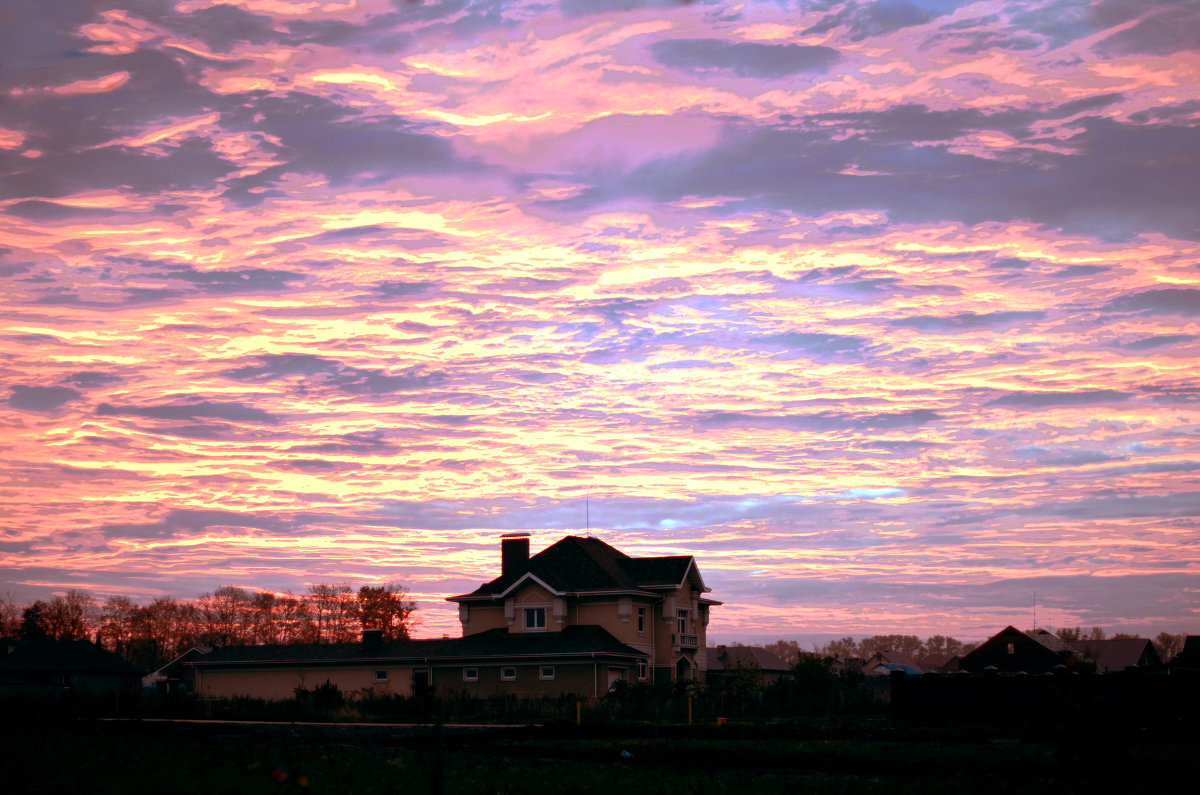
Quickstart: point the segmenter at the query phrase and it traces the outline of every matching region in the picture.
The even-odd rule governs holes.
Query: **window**
[[[544,680],[555,680],[555,666],[551,665],[543,665],[539,667],[539,679]]]
[[[1015,644],[1011,642],[1007,644],[1007,654],[1011,655],[1015,654]]]
[[[647,608],[645,607],[637,607],[637,631],[639,635],[644,635],[646,630]]]
[[[374,670],[374,683],[386,683],[388,680],[388,674],[387,670]]]
[[[649,667],[648,660],[644,659],[639,659],[637,662],[637,679],[640,681],[646,681],[649,677]]]
[[[688,610],[682,609],[677,610],[678,622],[678,630],[679,634],[686,634],[688,631],[687,626]]]
[[[502,681],[516,681],[517,678],[516,667],[501,667],[500,677]]]
[[[546,627],[546,608],[542,607],[525,608],[525,630],[544,630]]]
[[[478,681],[478,668],[463,668],[463,681],[468,682],[474,682]]]

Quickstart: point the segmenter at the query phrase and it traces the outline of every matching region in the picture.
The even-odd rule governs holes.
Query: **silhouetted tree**
[[[1154,639],[1153,643],[1162,661],[1166,662],[1177,655],[1182,649],[1187,636],[1183,633],[1175,634],[1167,632],[1160,632]]]
[[[130,598],[123,596],[110,596],[100,610],[99,630],[103,646],[108,650],[120,655],[124,656],[134,638],[136,612],[140,609]]]
[[[44,640],[48,638],[44,614],[48,605],[43,601],[39,599],[32,604],[25,607],[22,614],[21,624],[18,634],[20,638],[29,641]]]
[[[384,640],[408,639],[410,635],[409,628],[412,614],[416,608],[415,602],[405,598],[407,594],[406,589],[394,584],[389,584],[384,586],[362,586],[357,595],[356,613],[363,629],[381,629]]]
[[[1066,627],[1057,629],[1054,634],[1062,640],[1069,643],[1073,641],[1077,641],[1085,639],[1084,634],[1081,628],[1077,626],[1073,628]]]
[[[42,603],[41,618],[46,637],[53,640],[74,640],[89,639],[93,634],[98,613],[93,597],[86,592],[72,589],[64,595],[57,595],[47,603]]]
[[[945,660],[963,654],[963,643],[952,637],[937,635],[926,638],[923,644],[921,656],[935,656]]]
[[[876,635],[863,639],[859,645],[862,658],[868,657],[878,652],[885,652],[889,651],[902,653],[914,659],[921,655],[922,642],[919,637],[911,635]]]
[[[14,637],[19,633],[21,626],[22,609],[14,596],[10,593],[0,594],[0,637]]]
[[[355,639],[358,624],[354,594],[350,586],[345,584],[330,585],[321,583],[310,585],[307,601],[312,620],[316,628],[316,642],[321,643],[349,642]]]

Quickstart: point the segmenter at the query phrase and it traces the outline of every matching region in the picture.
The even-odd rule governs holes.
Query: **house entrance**
[[[412,683],[413,695],[418,696],[422,696],[428,694],[431,688],[431,680],[430,671],[426,670],[413,670]]]
[[[678,680],[684,680],[692,678],[692,666],[690,660],[685,657],[681,657],[677,662],[675,666],[676,678]]]

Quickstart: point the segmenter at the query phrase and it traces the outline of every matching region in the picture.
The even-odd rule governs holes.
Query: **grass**
[[[1077,741],[1047,733],[1006,734],[942,729],[908,730],[873,721],[833,721],[775,725],[574,727],[571,723],[515,730],[462,731],[376,727],[75,721],[23,724],[9,720],[0,729],[4,749],[1,778],[9,794],[85,791],[92,795],[255,793],[490,793],[671,794],[872,793],[1056,793],[1117,791],[1192,792],[1188,763],[1196,745],[1168,732],[1093,746],[1088,737]]]

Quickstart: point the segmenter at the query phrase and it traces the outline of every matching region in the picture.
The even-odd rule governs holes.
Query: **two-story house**
[[[501,574],[471,593],[448,598],[458,604],[464,638],[499,629],[511,634],[558,633],[581,627],[595,627],[640,654],[634,671],[608,668],[609,682],[622,678],[640,682],[704,679],[706,667],[705,642],[711,606],[721,604],[704,596],[708,591],[692,556],[630,557],[597,538],[568,536],[530,558],[529,534],[508,534],[501,539]]]
[[[297,688],[310,688],[328,681],[348,693],[369,688],[403,694],[453,691],[482,696],[502,694],[603,696],[617,679],[639,682],[705,679],[705,640],[711,600],[692,556],[632,558],[596,538],[568,536],[531,557],[529,534],[514,534],[501,538],[501,575],[470,593],[447,598],[458,605],[464,635],[460,638],[383,641],[378,631],[365,631],[362,643],[297,646],[249,646],[220,648],[183,664],[195,671],[195,692],[207,697],[250,696],[269,699],[289,699]]]

